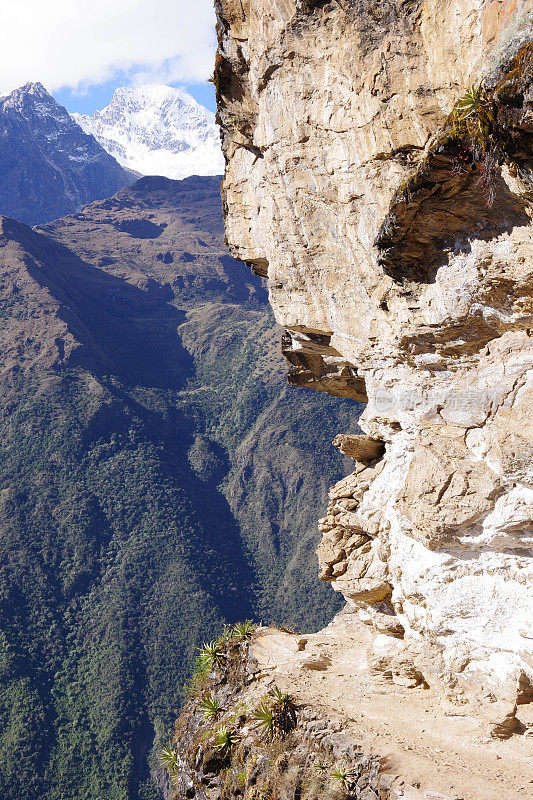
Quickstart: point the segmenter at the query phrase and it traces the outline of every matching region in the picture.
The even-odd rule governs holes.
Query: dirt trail
[[[472,707],[447,700],[431,688],[407,688],[369,670],[366,653],[372,637],[368,628],[349,615],[340,615],[332,624],[318,634],[296,635],[269,628],[260,631],[253,645],[253,653],[265,675],[265,683],[274,682],[303,702],[320,707],[324,715],[336,721],[342,718],[346,727],[365,751],[382,756],[388,772],[398,776],[393,785],[397,800],[532,800],[533,791],[533,707],[523,715],[523,721],[532,725],[523,733],[504,741],[487,738],[482,722],[474,716]]]

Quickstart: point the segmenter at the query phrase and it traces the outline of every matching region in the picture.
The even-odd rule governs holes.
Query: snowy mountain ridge
[[[47,91],[40,82],[32,82],[18,88],[6,96],[0,97],[0,159],[2,179],[0,186],[0,214],[11,217],[30,225],[46,222],[79,211],[86,204],[110,196],[133,181],[135,177],[130,171],[125,169],[92,137],[85,134],[66,111]]]
[[[223,173],[224,162],[221,151],[219,134],[214,115],[183,90],[161,85],[150,85],[131,88],[121,87],[116,90],[108,106],[101,111],[96,111],[92,117],[73,113],[72,118],[88,134],[92,134],[104,149],[109,153],[123,166],[145,175],[161,175],[174,179],[180,179],[193,175],[214,175]]]

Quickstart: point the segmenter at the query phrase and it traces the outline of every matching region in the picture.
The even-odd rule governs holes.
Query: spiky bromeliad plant
[[[198,704],[200,710],[206,719],[211,720],[215,720],[219,717],[223,710],[222,706],[219,703],[214,693],[210,693],[210,694],[201,698]]]
[[[493,104],[490,96],[486,91],[482,82],[476,85],[474,83],[456,103],[448,119],[447,127],[450,136],[457,139],[467,139],[472,149],[475,161],[479,159],[492,143],[492,136],[495,119]]]
[[[331,773],[331,779],[334,784],[345,791],[349,789],[349,774],[347,770],[343,767],[336,763]]]
[[[199,654],[195,661],[193,672],[189,682],[185,685],[184,689],[188,697],[198,699],[206,690],[206,685],[209,680],[209,674],[214,667],[222,665],[226,657],[224,651],[224,643],[220,640],[204,643],[199,650]]]
[[[265,737],[271,739],[277,736],[284,736],[296,727],[297,723],[296,707],[293,700],[289,694],[282,693],[277,686],[274,686],[263,699],[261,703],[254,711],[253,716],[257,723],[257,727]]]
[[[495,135],[495,117],[493,101],[491,93],[486,91],[483,82],[471,86],[456,103],[448,119],[447,128],[448,135],[459,143],[459,148],[451,171],[458,175],[467,171],[468,163],[477,164],[479,175],[476,185],[479,186],[487,206],[492,206],[495,196],[494,184],[497,168],[503,157],[502,145]]]
[[[202,644],[204,645],[200,649],[199,662],[206,670],[210,670],[214,667],[222,664],[225,657],[223,650],[223,643],[220,641],[213,641]]]
[[[179,763],[177,753],[174,748],[169,747],[163,749],[159,754],[159,759],[161,763],[167,771],[172,782],[174,783],[178,777],[179,767]]]
[[[333,784],[345,792],[350,796],[354,796],[357,791],[357,781],[361,774],[360,768],[352,769],[351,770],[337,763],[330,774],[330,778]]]
[[[282,693],[278,687],[274,686],[267,694],[272,698],[272,712],[274,716],[274,723],[276,731],[282,734],[286,734],[295,728],[297,724],[297,720],[296,707],[293,699],[288,693]]]
[[[257,626],[253,621],[249,620],[245,620],[244,622],[239,622],[234,625],[232,631],[233,639],[239,642],[250,640]]]
[[[270,739],[274,738],[276,732],[274,716],[271,706],[266,700],[263,700],[259,706],[254,710],[253,715],[257,728],[265,738]]]
[[[224,724],[215,730],[213,743],[215,750],[220,754],[221,758],[225,758],[230,755],[232,748],[238,743],[239,737],[236,731],[229,728]]]

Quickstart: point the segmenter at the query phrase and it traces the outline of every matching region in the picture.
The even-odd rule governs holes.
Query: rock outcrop
[[[232,253],[266,276],[275,317],[287,330],[284,349],[290,362],[290,382],[368,402],[360,426],[380,447],[332,490],[319,551],[322,578],[343,594],[356,614],[396,644],[377,659],[383,671],[400,658],[407,683],[429,685],[474,707],[496,737],[523,730],[523,712],[533,698],[533,525],[532,418],[533,161],[532,12],[530,2],[518,0],[347,2],[296,0],[217,0],[219,49],[214,73],[226,166],[223,193],[227,237]]]
[[[478,721],[452,696],[442,700],[409,660],[402,655],[402,641],[387,634],[378,635],[348,610],[338,614],[329,626],[317,633],[301,635],[270,628],[259,628],[245,642],[231,641],[226,634],[209,648],[219,653],[208,675],[200,658],[193,680],[191,698],[176,723],[175,734],[163,757],[173,784],[169,797],[201,800],[281,798],[288,800],[470,800],[525,800],[533,774],[527,756],[530,738],[518,736],[505,740],[480,737]],[[279,708],[280,694],[293,710],[287,730],[271,730]]]

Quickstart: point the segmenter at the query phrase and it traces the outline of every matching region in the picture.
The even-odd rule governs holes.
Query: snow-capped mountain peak
[[[65,108],[60,105],[40,82],[26,84],[0,99],[0,163],[2,167],[2,180],[0,184],[0,213],[30,224],[42,223],[79,210],[87,203],[110,196],[133,181],[134,176],[117,163],[93,137],[87,136],[73,120]]]
[[[219,132],[213,114],[201,105],[188,92],[168,86],[150,85],[131,88],[121,87],[116,90],[108,106],[91,117],[73,114],[74,119],[86,133],[93,135],[104,148],[124,166],[146,175],[163,175],[170,178],[179,179],[192,175],[215,175],[223,172],[223,160],[220,148]]]

